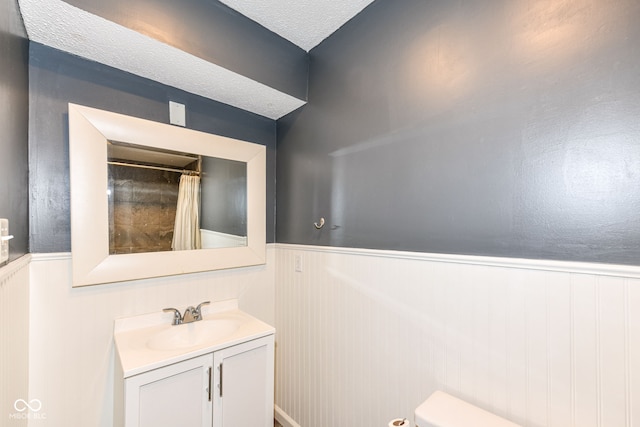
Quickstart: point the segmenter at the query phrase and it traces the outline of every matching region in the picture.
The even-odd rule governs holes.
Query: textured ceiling
[[[374,0],[220,0],[220,1],[270,30],[285,38],[307,51],[316,46],[370,4]]]
[[[174,87],[276,120],[304,105],[305,101],[297,98],[130,29],[80,9],[60,0],[19,0],[20,8],[30,40]],[[220,0],[225,4],[307,51],[314,47],[358,13],[374,0]]]
[[[301,106],[306,102],[195,56],[58,0],[20,0],[19,4],[30,40],[174,87],[276,120]]]

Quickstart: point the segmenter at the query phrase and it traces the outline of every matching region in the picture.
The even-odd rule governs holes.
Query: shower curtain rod
[[[157,166],[153,166],[134,164],[119,162],[108,161],[107,163],[110,165],[123,166],[140,168],[166,171],[194,175],[200,175],[200,171],[181,169],[177,169]]]

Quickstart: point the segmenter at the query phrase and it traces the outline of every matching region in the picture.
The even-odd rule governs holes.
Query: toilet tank
[[[436,391],[415,410],[414,419],[416,427],[521,427],[521,426],[441,391]]]

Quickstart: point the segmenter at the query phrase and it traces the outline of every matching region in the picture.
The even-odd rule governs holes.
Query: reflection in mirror
[[[69,104],[69,137],[72,269],[73,287],[258,265],[266,263],[266,147],[262,145],[73,104]],[[169,250],[176,242],[176,223],[189,223],[185,220],[175,221],[180,215],[180,180],[199,176],[185,170],[200,171],[201,185],[192,185],[195,194],[201,194],[201,206],[198,211],[198,225],[180,229],[181,239],[191,236],[193,230],[207,229],[214,233],[234,236],[243,243],[195,250]],[[166,239],[162,244],[145,242],[139,246],[152,247],[138,253],[136,238],[127,234],[151,221],[147,216],[125,230],[119,222],[133,221],[125,212],[151,210],[135,199],[151,204],[165,204],[166,214],[171,220],[168,225],[157,226],[152,234]],[[153,170],[157,174],[152,183],[139,183],[134,186],[133,170]],[[124,166],[122,171],[114,172],[116,165],[107,165],[119,161],[134,163],[136,167]],[[184,163],[171,163],[173,158],[185,156]],[[159,202],[149,202],[151,194],[160,195]],[[226,222],[236,213],[240,213],[236,222]],[[204,232],[195,233],[205,245]],[[177,169],[176,176],[172,177],[170,171],[161,169]],[[142,159],[131,153],[141,149]],[[105,193],[109,188],[113,192],[108,198]],[[173,188],[170,195],[164,184]],[[128,154],[117,153],[122,149]],[[218,177],[227,177],[221,182]]]
[[[213,157],[202,157],[201,191],[202,220],[201,225],[202,246],[206,248],[217,248],[243,246],[247,246],[247,163],[238,161]]]
[[[117,254],[247,246],[247,176],[246,163],[232,160],[159,149],[112,141],[108,141],[109,255]]]

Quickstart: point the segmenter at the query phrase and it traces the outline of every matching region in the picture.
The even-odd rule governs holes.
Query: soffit
[[[301,107],[307,102],[155,39],[78,8],[60,0],[19,0],[20,8],[30,40],[149,79],[275,120]],[[343,1],[315,0],[222,0],[223,3],[307,51],[315,46],[367,6],[372,0],[348,0]]]

